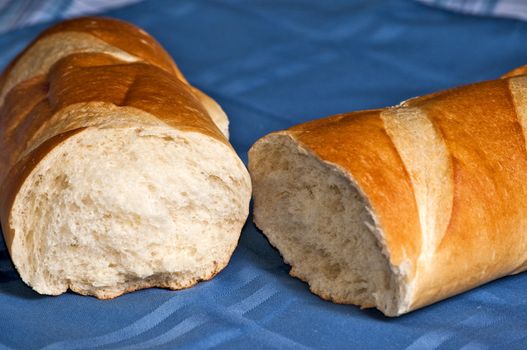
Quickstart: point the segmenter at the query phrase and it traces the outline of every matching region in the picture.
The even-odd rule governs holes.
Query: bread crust
[[[384,239],[381,246],[386,250],[392,270],[404,271],[405,277],[399,280],[409,293],[398,301],[397,312],[389,316],[399,315],[460,293],[495,279],[525,270],[527,266],[527,193],[527,151],[525,142],[527,81],[521,69],[507,78],[468,85],[409,100],[396,107],[338,115],[295,126],[284,132],[321,161],[346,173],[360,189],[371,205]],[[402,127],[404,113],[415,113]],[[398,114],[391,122],[382,116],[387,113]],[[400,142],[414,138],[417,142]],[[328,295],[318,293],[323,298],[328,299]],[[260,223],[264,234],[267,229]]]
[[[82,17],[61,22],[45,30],[39,35],[7,66],[2,75],[3,78],[10,74],[13,68],[20,59],[24,55],[39,42],[46,38],[58,33],[79,33],[88,34],[128,53],[139,58],[143,61],[176,75],[181,80],[186,82],[185,78],[169,55],[155,39],[143,30],[129,23],[116,19],[104,17]],[[0,90],[2,90],[3,79],[0,78]]]

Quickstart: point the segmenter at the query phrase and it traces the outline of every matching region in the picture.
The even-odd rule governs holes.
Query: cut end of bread
[[[112,298],[133,290],[151,287],[178,289],[190,287],[199,281],[209,279],[226,266],[235,247],[247,216],[251,188],[248,174],[242,162],[224,143],[198,133],[168,130],[164,127],[135,127],[129,128],[85,129],[57,146],[40,161],[24,182],[13,203],[9,224],[14,233],[11,249],[12,258],[24,281],[41,294],[58,295],[70,289],[78,293],[103,298]]]
[[[249,153],[249,164],[254,190],[254,221],[267,237],[272,245],[277,248],[291,268],[290,274],[308,283],[312,292],[328,300],[338,303],[359,305],[364,308],[375,307],[390,317],[401,313],[403,292],[398,286],[398,275],[390,264],[383,247],[382,234],[366,200],[352,180],[336,167],[320,160],[302,147],[290,136],[285,133],[276,133],[267,136],[256,143]]]

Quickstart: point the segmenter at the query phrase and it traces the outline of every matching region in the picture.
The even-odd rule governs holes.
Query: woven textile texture
[[[523,0],[416,0],[425,4],[463,13],[468,14],[484,16],[489,16],[513,18],[527,20],[527,1]]]
[[[302,0],[202,0],[149,0],[104,13],[130,21],[146,29],[165,46],[190,81],[217,100],[231,118],[231,141],[245,162],[248,148],[263,134],[316,118],[342,112],[393,105],[410,97],[474,81],[492,79],[513,68],[527,63],[527,23],[515,20],[470,16],[439,9],[408,0]],[[212,280],[179,292],[155,289],[139,291],[106,302],[69,293],[56,297],[40,296],[23,284],[12,266],[4,244],[0,238],[0,349],[252,349],[527,349],[527,273],[505,278],[396,319],[386,318],[377,311],[326,302],[309,292],[307,285],[287,275],[289,268],[249,219],[229,266]],[[35,35],[48,25],[43,23],[0,35],[0,67],[4,67]]]

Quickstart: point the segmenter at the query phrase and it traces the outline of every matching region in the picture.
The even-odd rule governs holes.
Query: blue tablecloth
[[[301,122],[335,113],[395,104],[406,98],[468,82],[493,78],[514,67],[527,63],[527,22],[465,16],[427,7],[411,1],[398,0],[286,1],[185,1],[151,0],[107,13],[143,26],[168,49],[190,81],[219,101],[231,119],[232,143],[244,160],[251,144],[263,134]],[[214,279],[187,290],[177,292],[153,289],[132,293],[110,301],[102,301],[69,293],[58,297],[40,296],[23,284],[12,267],[4,243],[0,241],[0,349],[73,349],[96,348],[129,349],[215,348],[230,349],[295,348],[359,349],[363,348],[448,349],[527,348],[527,274],[506,278],[399,318],[389,320],[377,311],[328,303],[311,294],[305,284],[287,275],[289,269],[249,219],[230,265]],[[39,25],[0,36],[0,65],[4,65],[45,25]]]

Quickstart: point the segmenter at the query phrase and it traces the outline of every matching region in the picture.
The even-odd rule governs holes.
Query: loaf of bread
[[[497,80],[478,83],[408,100],[395,107],[338,115],[310,122],[267,135],[255,143],[249,153],[249,170],[252,176],[254,196],[254,221],[291,266],[291,274],[307,282],[314,293],[332,302],[379,308],[386,316],[397,316],[470,289],[503,276],[524,271],[527,267],[527,77],[525,69],[518,69]]]
[[[227,140],[228,119],[221,108],[210,98],[187,82],[165,50],[144,31],[128,23],[105,18],[82,18],[61,23],[45,31],[7,67],[0,79],[0,216],[5,240],[13,261],[23,280],[40,294],[58,295],[70,289],[78,293],[103,298],[111,298],[133,290],[151,287],[182,289],[211,278],[227,265],[247,216],[251,190],[249,174]]]

